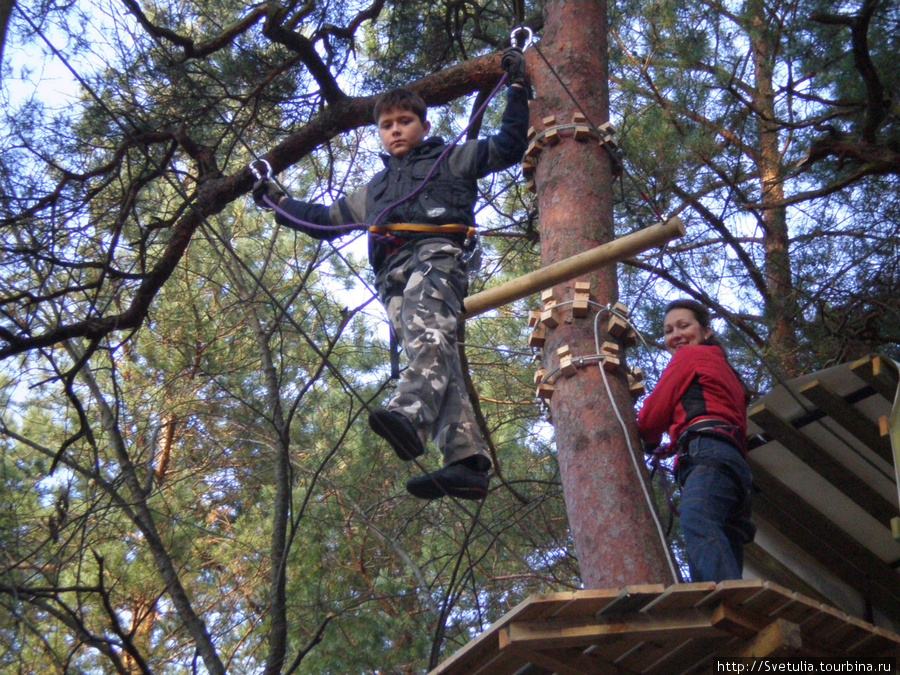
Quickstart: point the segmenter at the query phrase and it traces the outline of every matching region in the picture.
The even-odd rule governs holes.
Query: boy
[[[253,186],[255,203],[267,209],[264,196],[279,206],[275,221],[319,239],[331,239],[342,234],[324,227],[363,222],[378,225],[369,232],[369,257],[375,273],[375,285],[393,330],[409,359],[409,367],[401,374],[396,391],[384,407],[370,412],[370,428],[390,443],[400,460],[409,461],[421,456],[430,437],[443,453],[444,468],[409,480],[406,487],[415,498],[434,499],[448,495],[455,498],[480,500],[487,494],[491,461],[467,395],[457,351],[456,334],[468,283],[466,261],[475,226],[474,209],[477,198],[477,179],[519,162],[527,146],[529,88],[522,51],[512,47],[505,52],[500,66],[510,75],[507,102],[499,132],[490,138],[459,144],[441,161],[429,182],[424,180],[447,147],[441,138],[425,138],[430,130],[425,102],[415,93],[400,88],[383,94],[376,102],[374,116],[386,154],[382,158],[386,167],[361,189],[327,206],[289,199],[274,181],[262,179]],[[294,220],[319,225],[314,229]]]

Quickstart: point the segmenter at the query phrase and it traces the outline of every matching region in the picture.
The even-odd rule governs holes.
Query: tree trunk
[[[790,260],[786,207],[782,206],[763,210],[766,293],[766,317],[769,328],[769,342],[766,359],[777,367],[779,376],[795,377],[801,374],[795,325],[799,312],[794,291]],[[769,29],[763,3],[756,1],[750,5],[751,14],[749,31],[755,74],[755,105],[759,127],[758,153],[756,161],[760,176],[762,204],[774,204],[784,201],[784,179],[779,134],[779,123],[776,116],[774,86],[775,38]]]
[[[550,406],[568,515],[585,588],[608,588],[632,584],[674,581],[667,560],[666,550],[656,528],[623,432],[596,362],[588,362],[572,377],[558,379]],[[538,54],[529,54],[529,68],[538,97],[532,104],[532,124],[538,132],[544,129],[543,118],[554,114],[557,124],[570,124],[580,105],[590,122],[598,126],[609,119],[606,2],[584,0],[573,2],[557,0],[546,3],[545,26],[539,48],[559,76],[559,81]],[[541,150],[535,174],[540,214],[543,265],[550,264],[614,239],[612,212],[612,177],[610,156],[597,141],[575,141],[567,131],[561,142]],[[559,313],[560,325],[549,332],[542,359],[548,372],[558,367],[557,348],[567,344],[574,358],[596,354],[593,330],[593,310],[588,318],[572,318],[571,307],[564,305]],[[618,300],[616,268],[612,265],[581,279],[590,282],[593,298],[603,306]],[[615,403],[632,439],[636,439],[633,409],[623,372],[609,377]],[[560,304],[572,300],[573,282],[554,287],[555,300]],[[571,97],[558,81],[568,86]],[[601,340],[610,338],[601,330]]]

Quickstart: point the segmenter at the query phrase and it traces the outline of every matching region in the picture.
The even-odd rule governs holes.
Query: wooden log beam
[[[799,625],[780,619],[776,619],[744,644],[737,649],[733,656],[747,658],[797,657],[804,645]]]
[[[464,304],[464,318],[471,318],[485,312],[534,294],[593,271],[606,265],[621,261],[654,247],[660,246],[673,239],[685,236],[685,227],[680,218],[674,217],[663,223],[659,223],[534,271],[515,279],[467,297]]]

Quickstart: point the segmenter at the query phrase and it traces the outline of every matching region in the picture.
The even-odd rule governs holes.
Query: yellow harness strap
[[[475,237],[476,232],[476,228],[458,224],[450,224],[438,225],[407,223],[396,223],[379,226],[370,226],[369,231],[377,234],[410,232],[415,233],[456,234],[464,234],[469,238]]]

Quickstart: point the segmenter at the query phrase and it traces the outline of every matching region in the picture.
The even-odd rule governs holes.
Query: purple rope
[[[366,223],[356,223],[340,225],[323,225],[302,220],[295,217],[273,202],[267,194],[262,199],[274,211],[290,222],[305,228],[319,231],[338,232],[338,236],[354,231],[367,230],[371,227],[376,227],[390,211],[418,196],[426,186],[433,178],[440,164],[459,143],[462,138],[469,132],[475,122],[483,113],[489,104],[509,78],[508,73],[504,73],[497,85],[481,106],[471,117],[469,123],[460,135],[439,155],[431,169],[420,185],[409,194],[386,207],[377,215],[371,225]]]

